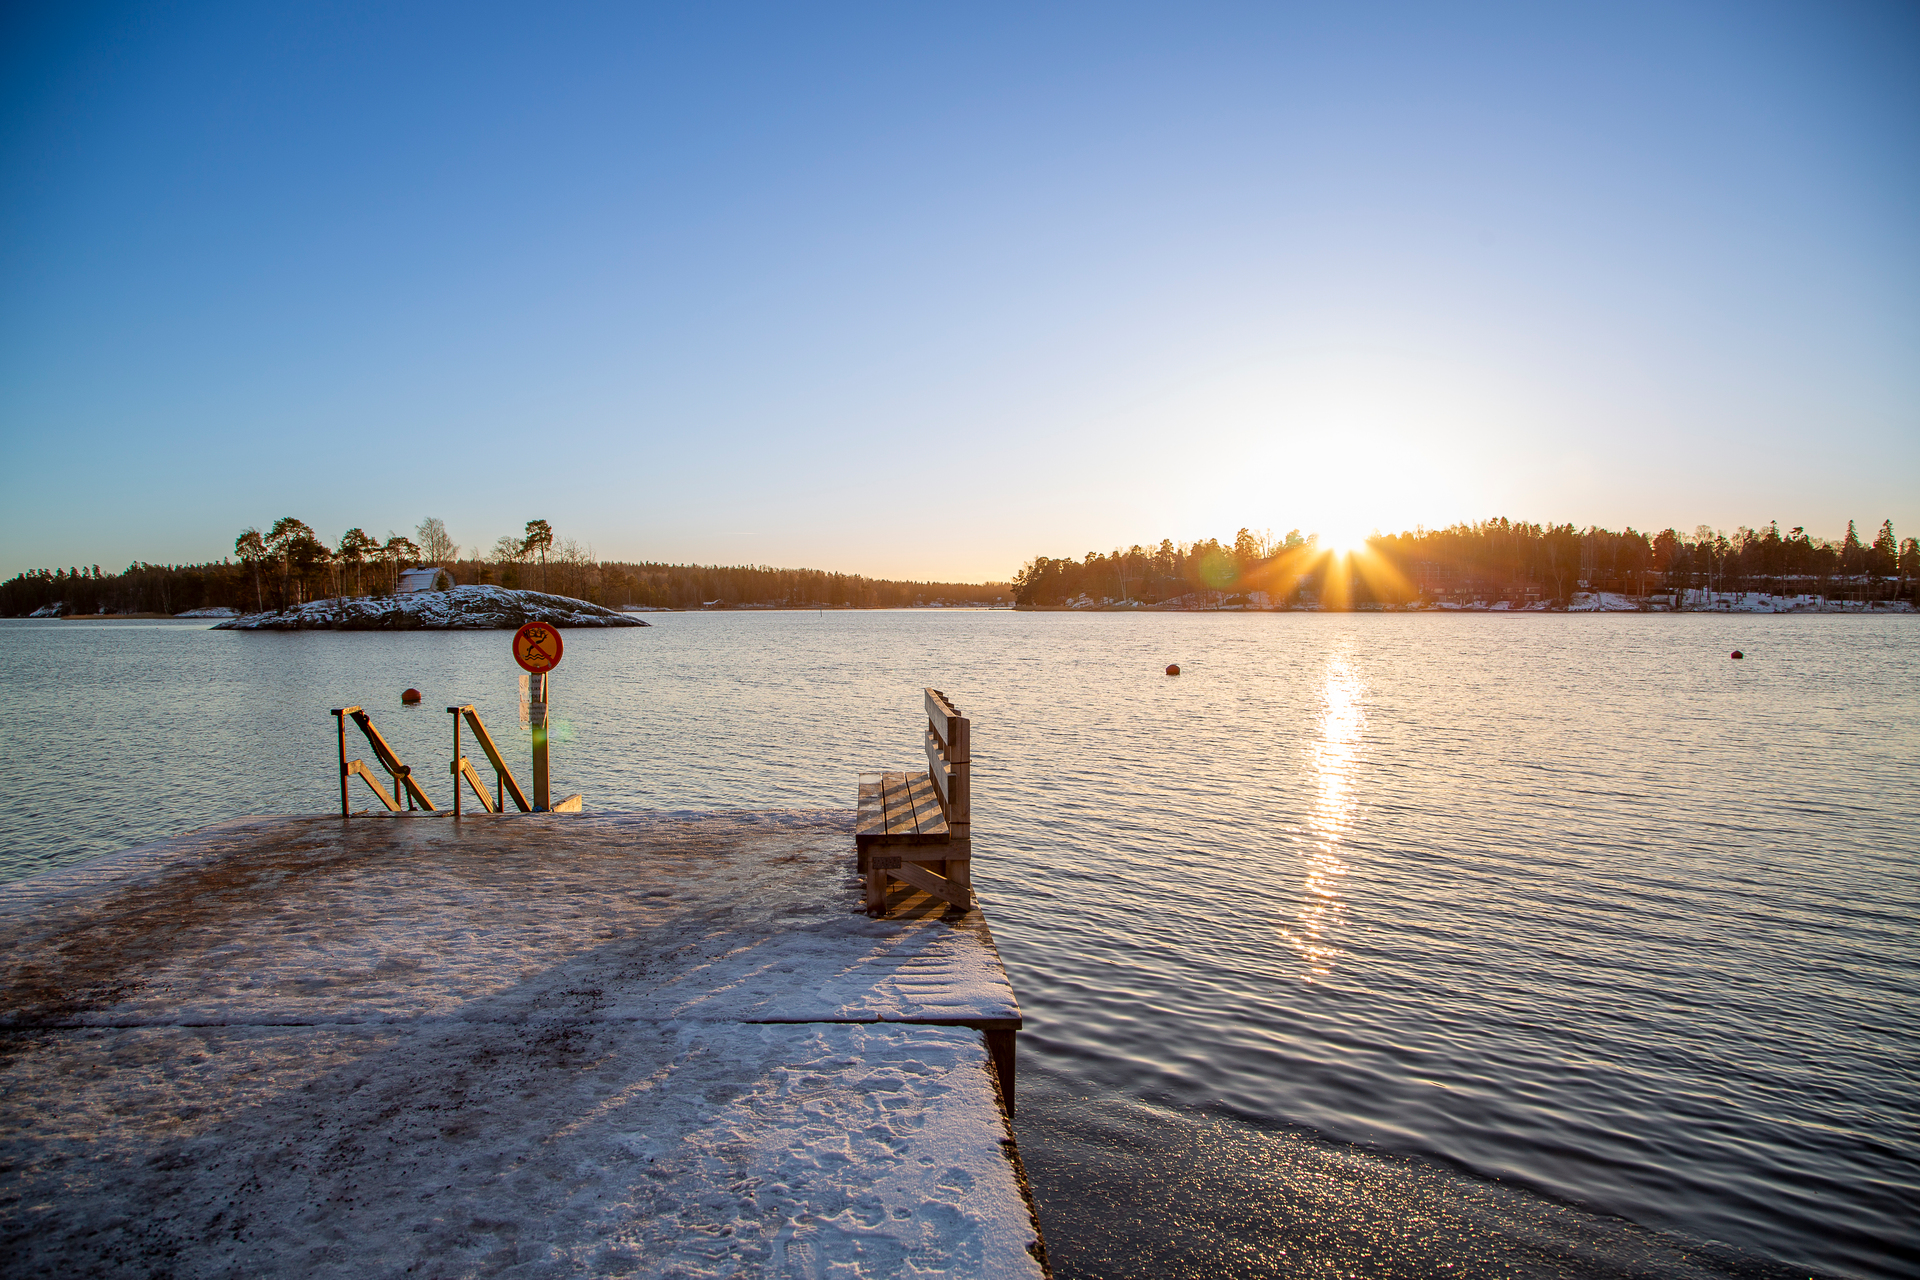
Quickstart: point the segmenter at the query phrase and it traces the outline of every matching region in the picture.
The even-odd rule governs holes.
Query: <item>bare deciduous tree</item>
[[[424,560],[430,563],[443,565],[458,557],[459,546],[451,540],[443,520],[437,517],[426,517],[417,527],[418,545]]]

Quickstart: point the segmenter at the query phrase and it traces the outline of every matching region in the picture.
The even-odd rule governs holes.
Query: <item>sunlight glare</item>
[[[1354,524],[1336,524],[1318,531],[1318,544],[1321,550],[1337,555],[1347,555],[1364,550],[1370,531]]]
[[[1312,751],[1311,776],[1318,794],[1308,822],[1312,844],[1296,927],[1281,926],[1280,934],[1304,962],[1307,983],[1329,976],[1342,950],[1338,941],[1345,905],[1341,884],[1350,867],[1339,854],[1358,813],[1355,784],[1365,726],[1363,684],[1345,655],[1335,655],[1327,665],[1322,693],[1321,738]]]

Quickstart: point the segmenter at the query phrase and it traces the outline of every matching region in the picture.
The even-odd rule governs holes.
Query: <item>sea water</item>
[[[1920,1266],[1915,1012],[1920,973],[1920,620],[1846,617],[1034,614],[914,611],[657,614],[650,629],[570,632],[553,684],[555,793],[580,790],[591,808],[850,807],[856,771],[918,762],[922,685],[942,687],[974,721],[976,885],[1024,1005],[1018,1134],[1060,1276],[1910,1274]],[[0,816],[0,876],[19,876],[244,813],[321,813],[338,806],[334,705],[363,704],[439,803],[449,799],[450,704],[474,702],[510,755],[526,758],[515,669],[503,633],[231,633],[176,623],[51,621],[0,623],[10,804]]]

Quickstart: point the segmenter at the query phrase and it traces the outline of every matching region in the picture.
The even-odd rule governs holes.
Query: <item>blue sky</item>
[[[849,5],[17,5],[0,20],[0,444],[0,569],[218,558],[241,528],[296,514],[331,539],[352,524],[382,536],[438,514],[460,543],[485,545],[538,516],[606,558],[804,565],[890,576],[1002,579],[1032,556],[1294,526],[1335,535],[1495,516],[1647,528],[1780,522],[1838,536],[1849,518],[1920,535],[1920,10],[1896,5]]]

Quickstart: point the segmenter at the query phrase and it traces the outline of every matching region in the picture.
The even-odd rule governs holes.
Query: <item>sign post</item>
[[[561,659],[563,647],[559,630],[545,623],[527,623],[516,632],[513,639],[513,652],[516,662],[529,673],[529,724],[532,742],[533,812],[551,811],[548,735],[549,672]]]

